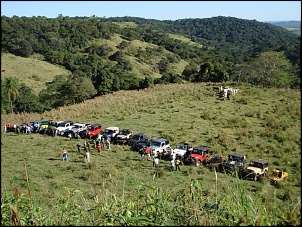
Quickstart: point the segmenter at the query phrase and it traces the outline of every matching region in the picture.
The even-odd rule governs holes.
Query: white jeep
[[[116,135],[118,135],[120,130],[119,131],[119,127],[109,127],[104,130],[103,135],[105,138],[115,138]]]
[[[158,139],[153,141],[150,147],[149,147],[153,155],[157,155],[155,154],[159,153],[161,154],[164,153],[168,152],[166,151],[171,149],[169,142],[170,141],[164,138],[160,138]]]
[[[180,157],[181,157],[185,156],[187,152],[191,149],[192,150],[190,147],[191,146],[187,143],[181,143],[177,144],[177,145],[174,150],[173,150],[176,155]]]
[[[253,159],[249,164],[247,168],[243,170],[242,175],[243,179],[251,179],[254,181],[260,180],[261,178],[265,176],[268,171],[268,161],[263,159],[260,159],[256,158],[258,159]]]

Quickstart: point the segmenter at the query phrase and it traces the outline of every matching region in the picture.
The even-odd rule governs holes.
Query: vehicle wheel
[[[197,160],[195,164],[198,168],[199,167],[201,163],[200,160]]]

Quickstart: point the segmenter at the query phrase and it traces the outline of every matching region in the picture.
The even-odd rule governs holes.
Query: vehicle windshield
[[[230,161],[242,162],[243,158],[238,156],[230,156]]]
[[[178,149],[186,149],[186,147],[184,145],[180,144],[179,144],[175,147]]]
[[[160,147],[161,145],[161,143],[156,141],[154,141],[152,145],[152,146],[156,147]]]
[[[128,130],[123,130],[122,133],[123,135],[127,135],[128,134]]]
[[[131,138],[135,140],[139,140],[140,138],[140,136],[139,135],[135,135]]]
[[[262,164],[257,162],[251,161],[249,165],[250,166],[252,167],[263,168],[263,165]]]
[[[271,175],[273,177],[283,178],[282,177],[282,172],[273,171]]]
[[[65,127],[65,123],[60,123],[59,122],[58,127]]]
[[[205,152],[203,150],[195,149],[192,151],[192,153],[197,154],[203,154]]]
[[[105,133],[114,133],[114,131],[110,129],[105,129]]]
[[[51,122],[50,121],[49,126],[53,126],[58,127],[59,124],[55,122]]]
[[[220,159],[220,157],[218,156],[214,156],[212,160],[212,163],[219,163]]]

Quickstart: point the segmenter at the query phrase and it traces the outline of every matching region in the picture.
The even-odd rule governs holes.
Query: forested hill
[[[170,33],[182,35],[189,38],[193,41],[204,45],[210,48],[213,47],[213,51],[217,53],[221,52],[225,52],[229,55],[238,55],[248,57],[254,57],[261,52],[268,50],[279,50],[283,48],[285,44],[297,42],[298,36],[280,27],[272,25],[273,24],[259,22],[255,20],[248,20],[231,17],[224,17],[220,16],[211,18],[197,19],[163,20],[163,21],[151,19],[147,19],[135,17],[122,17],[102,18],[101,21],[114,22],[134,22],[140,26],[147,25],[152,27],[163,33]]]
[[[70,75],[55,75],[45,83],[46,89],[42,89],[37,96],[31,94],[31,83],[25,84],[24,79],[17,81],[13,77],[24,78],[25,74],[22,70],[14,73],[16,75],[6,75],[17,67],[2,64],[6,67],[1,69],[1,79],[5,79],[2,84],[1,102],[2,113],[9,112],[35,111],[40,112],[61,106],[81,102],[96,96],[120,90],[139,89],[146,88],[161,83],[212,82],[242,82],[265,87],[273,87],[300,88],[300,37],[280,27],[267,23],[263,23],[253,20],[246,20],[230,17],[217,17],[202,19],[184,19],[173,21],[168,20],[164,21],[132,17],[100,18],[94,16],[90,17],[71,17],[60,15],[56,18],[36,17],[1,17],[2,39],[2,53],[7,53],[26,58],[33,58],[35,65],[42,61],[58,66],[68,71]],[[32,82],[40,80],[42,72],[36,72],[28,77]]]

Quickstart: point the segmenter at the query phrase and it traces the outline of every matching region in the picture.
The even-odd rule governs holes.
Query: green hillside
[[[34,93],[38,95],[38,94],[42,89],[46,89],[46,82],[52,81],[56,75],[67,75],[71,73],[71,72],[65,69],[61,66],[51,64],[51,63],[40,60],[39,61],[39,57],[35,57],[35,55],[29,58],[25,58],[8,53],[1,53],[1,79],[9,77],[13,77],[17,78],[20,82],[24,83],[32,89]]]
[[[77,103],[96,97],[121,90],[129,90],[144,89],[159,84],[214,82],[242,82],[267,87],[300,88],[300,40],[298,36],[278,26],[253,20],[246,20],[230,17],[217,17],[202,19],[186,19],[174,21],[163,21],[132,17],[110,18],[79,18],[61,17],[55,18],[34,17],[10,18],[2,15],[2,53],[4,57],[1,74],[2,82],[2,112],[39,112]],[[267,71],[262,64],[263,60],[272,69]],[[4,54],[12,54],[7,59]],[[24,63],[20,59],[30,61]]]

